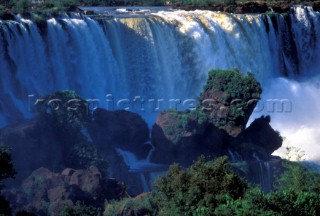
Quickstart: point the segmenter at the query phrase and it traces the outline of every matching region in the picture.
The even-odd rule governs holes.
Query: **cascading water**
[[[264,91],[259,107],[266,107],[269,99],[288,99],[293,107],[289,112],[276,112],[265,108],[255,112],[252,118],[265,114],[272,115],[272,125],[288,138],[284,143],[298,145],[304,149],[311,159],[319,159],[319,155],[313,155],[304,146],[320,149],[316,142],[320,136],[320,132],[316,126],[320,119],[316,114],[319,104],[315,99],[319,90],[317,81],[314,77],[320,68],[320,14],[307,7],[294,7],[287,17],[276,15],[271,18],[265,15],[239,15],[205,11],[160,11],[141,18],[115,18],[98,21],[78,15],[67,17],[48,19],[46,27],[40,27],[28,20],[18,18],[14,21],[0,21],[0,124],[4,125],[32,116],[32,105],[38,97],[60,89],[71,89],[87,99],[99,99],[99,107],[111,109],[120,109],[124,108],[140,113],[152,126],[158,113],[154,108],[169,109],[168,99],[195,99],[199,94],[206,79],[208,70],[212,68],[238,68],[243,72],[252,71],[262,84]],[[133,98],[144,99],[144,108],[134,105]],[[122,98],[129,99],[129,103],[115,103]],[[302,141],[302,135],[308,135],[309,141]],[[106,94],[112,100],[106,101]],[[164,100],[156,104],[159,99]],[[289,78],[278,78],[284,76]]]
[[[256,152],[254,152],[252,156],[256,161],[258,163],[259,169],[259,181],[262,188],[263,189],[266,191],[270,191],[272,188],[272,186],[271,181],[272,183],[271,172],[270,165],[269,161],[263,161],[261,160]]]
[[[164,172],[168,168],[167,166],[153,163],[150,162],[150,158],[152,154],[155,149],[153,145],[150,142],[144,143],[152,146],[152,148],[149,152],[147,158],[144,160],[138,160],[136,156],[131,152],[120,149],[116,149],[117,153],[121,156],[126,164],[129,168],[129,172],[131,172],[138,173],[140,177],[141,182],[143,191],[145,192],[150,191],[150,185],[148,181],[147,182],[146,177],[147,175],[148,179],[152,180],[156,179],[153,176],[160,173]]]

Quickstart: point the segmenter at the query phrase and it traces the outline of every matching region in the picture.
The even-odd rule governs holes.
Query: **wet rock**
[[[202,120],[200,116],[196,116],[200,113],[196,112],[185,112],[169,111],[160,114],[155,125],[152,127],[152,141],[156,148],[156,150],[153,154],[152,161],[159,163],[168,164],[175,162],[181,163],[185,166],[191,165],[194,160],[201,154],[213,156],[221,155],[223,142],[226,133],[208,122],[204,115]]]
[[[280,135],[280,133],[275,130],[271,127],[270,122],[271,121],[270,116],[263,116],[259,118],[254,120],[251,124],[244,132],[244,137],[245,141],[253,144],[263,149],[263,150],[267,155],[271,155],[274,151],[281,147],[283,139]]]

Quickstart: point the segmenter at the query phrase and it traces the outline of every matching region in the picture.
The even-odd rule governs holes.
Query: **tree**
[[[72,134],[73,132],[78,131],[85,127],[88,122],[89,122],[91,118],[91,114],[89,110],[89,106],[87,101],[82,98],[73,91],[67,90],[61,90],[63,91],[58,91],[51,94],[47,95],[41,100],[37,103],[37,110],[39,114],[44,116],[49,119],[56,128],[58,130],[64,133],[68,133]]]
[[[193,215],[194,212],[198,212],[200,216],[204,212],[204,214],[214,210],[225,197],[228,196],[232,199],[237,199],[243,196],[247,186],[246,182],[235,174],[228,162],[227,157],[220,157],[213,161],[206,162],[205,156],[201,156],[189,169],[185,170],[183,169],[177,164],[170,166],[167,176],[158,178],[155,183],[155,188],[158,194],[160,202],[160,215]]]
[[[297,192],[311,192],[320,193],[320,174],[316,172],[312,171],[310,171],[297,162],[288,161],[284,161],[283,164],[285,171],[277,181],[275,186],[278,191],[289,190],[291,190]]]

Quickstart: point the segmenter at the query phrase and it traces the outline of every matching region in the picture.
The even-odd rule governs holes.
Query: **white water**
[[[290,16],[292,25],[288,25],[282,16],[277,16],[273,24],[269,17],[262,15],[237,15],[204,11],[187,12],[183,11],[163,11],[144,18],[117,18],[103,21],[101,24],[91,19],[78,16],[47,20],[48,28],[42,33],[31,21],[20,19],[16,21],[0,22],[0,121],[1,125],[19,120],[24,117],[28,118],[33,115],[28,106],[28,95],[32,95],[31,106],[36,98],[53,91],[63,89],[72,89],[87,99],[99,98],[101,107],[112,109],[112,103],[106,103],[106,94],[112,94],[116,100],[126,98],[131,101],[130,108],[122,104],[113,108],[128,108],[132,111],[139,111],[132,101],[136,95],[145,100],[145,111],[141,113],[151,126],[159,112],[152,112],[152,103],[147,103],[148,99],[163,99],[160,109],[169,109],[168,100],[174,98],[186,99],[198,96],[206,79],[208,70],[212,68],[238,68],[243,72],[252,71],[262,84],[264,89],[262,103],[269,99],[289,99],[292,104],[292,112],[271,113],[264,109],[253,116],[258,117],[262,114],[272,114],[272,125],[286,137],[285,145],[293,145],[303,149],[311,160],[319,160],[320,145],[316,142],[320,137],[318,110],[320,105],[317,99],[318,91],[318,83],[314,81],[313,75],[317,74],[320,67],[320,15],[309,8],[296,7]],[[279,77],[289,75],[289,79]]]
[[[161,173],[169,167],[165,166],[164,166],[160,164],[150,163],[150,158],[154,150],[154,146],[153,145],[151,150],[150,150],[148,155],[146,159],[142,160],[138,160],[137,158],[132,152],[123,150],[118,148],[116,150],[118,154],[122,157],[125,163],[129,168],[129,172],[138,173],[140,177],[140,179],[142,186],[143,192],[151,191],[150,190],[150,186],[147,180],[146,181],[146,176],[148,176],[150,180],[154,181],[153,175],[155,175]],[[147,143],[145,144],[150,144],[151,146],[151,143]]]
[[[271,174],[270,165],[269,161],[263,161],[261,160],[256,152],[254,152],[252,156],[256,161],[259,165],[259,172],[260,184],[263,190],[270,191],[272,188],[271,181],[272,183]]]
[[[116,150],[119,155],[124,159],[124,161],[129,168],[129,172],[135,172],[139,173],[150,172],[156,171],[163,170],[168,167],[159,164],[151,163],[149,160],[149,158],[147,159],[138,160],[137,158],[132,152],[123,150],[118,148]]]

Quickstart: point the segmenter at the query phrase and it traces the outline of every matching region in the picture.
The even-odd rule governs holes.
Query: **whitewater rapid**
[[[320,147],[317,141],[320,137],[320,132],[317,126],[320,122],[317,113],[320,107],[317,97],[319,89],[316,75],[320,68],[320,14],[307,7],[295,7],[286,15],[240,15],[206,11],[161,11],[137,18],[119,18],[96,20],[78,14],[48,19],[45,26],[39,27],[31,21],[17,17],[15,21],[0,21],[0,122],[2,126],[33,116],[33,105],[37,98],[54,91],[64,89],[74,90],[84,98],[97,101],[99,107],[119,109],[124,108],[141,114],[151,126],[154,122],[159,111],[170,108],[170,99],[192,99],[196,100],[206,80],[208,70],[214,68],[228,69],[237,67],[243,72],[251,71],[262,84],[264,91],[260,104],[272,99],[284,99],[290,101],[292,111],[272,112],[266,109],[254,113],[252,118],[268,113],[272,118],[272,124],[285,138],[285,145],[294,145],[304,150],[310,159],[318,161],[320,156],[315,153]],[[135,106],[135,99],[146,101],[144,110]],[[152,101],[163,101],[159,110],[153,110]],[[122,98],[124,103],[116,104]]]

